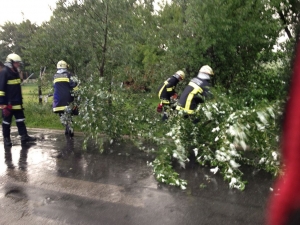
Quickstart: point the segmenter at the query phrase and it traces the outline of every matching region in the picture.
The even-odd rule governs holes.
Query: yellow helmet
[[[57,69],[65,69],[69,66],[68,65],[65,61],[62,60],[58,62],[57,65]]]
[[[181,70],[178,71],[174,74],[177,74],[183,81],[185,78],[185,73]]]
[[[6,59],[6,62],[12,62],[10,61],[17,62],[22,62],[22,60],[20,56],[14,53],[10,54],[9,54]]]
[[[214,75],[214,73],[211,67],[207,65],[205,65],[201,67],[199,71],[199,72],[208,74],[212,76]]]

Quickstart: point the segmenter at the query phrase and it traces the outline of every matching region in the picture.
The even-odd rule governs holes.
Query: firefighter
[[[205,99],[205,98],[209,98],[213,96],[212,95],[209,90],[209,88],[211,85],[210,81],[212,76],[214,75],[214,73],[211,67],[207,65],[201,67],[197,76],[193,78],[185,88],[180,97],[178,101],[178,104],[176,108],[177,110],[182,111],[188,116],[194,114],[196,109],[199,104],[204,103]],[[197,122],[199,121],[194,121]]]
[[[180,70],[170,77],[159,87],[158,96],[160,100],[160,102],[157,109],[158,113],[163,111],[163,115],[162,120],[164,121],[168,119],[168,115],[169,111],[175,109],[175,104],[177,100],[177,93],[175,90],[177,84],[185,78],[185,73],[181,70]]]
[[[69,114],[70,114],[71,117],[78,114],[78,110],[77,107],[73,108],[70,112],[69,105],[74,101],[74,97],[73,92],[77,90],[78,89],[77,82],[75,78],[68,70],[68,64],[64,61],[62,60],[57,63],[57,71],[54,76],[53,79],[54,94],[53,95],[53,103],[52,108],[54,113],[58,113],[58,114],[61,119],[62,124],[65,125],[66,131],[65,129],[65,134],[67,134],[71,136],[71,138],[74,134],[72,128],[68,127],[68,125],[64,119],[63,115],[65,115],[65,112]]]
[[[0,73],[1,71],[4,67],[4,65],[0,60]]]
[[[21,86],[21,81],[19,72],[22,61],[20,56],[14,53],[8,55],[4,64],[4,68],[0,71],[0,107],[2,110],[2,130],[4,142],[4,146],[12,146],[11,137],[10,139],[12,117],[14,116],[16,121],[18,132],[21,137],[21,144],[25,144],[31,142],[35,142],[36,138],[28,135],[25,123],[25,118],[23,110],[23,106]]]

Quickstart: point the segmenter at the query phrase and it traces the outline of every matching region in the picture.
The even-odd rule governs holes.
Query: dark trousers
[[[72,117],[73,119],[73,113],[71,112],[72,113],[61,111],[56,113],[59,115],[61,124],[66,128],[66,133],[67,131],[67,126],[71,127],[70,126],[70,121],[71,123],[73,122]]]
[[[5,117],[2,111],[2,133],[4,138],[8,138],[10,137],[11,127],[12,118],[14,115],[19,135],[26,135],[27,133],[27,131],[25,123],[25,118],[23,110],[11,110],[11,112],[9,116]]]

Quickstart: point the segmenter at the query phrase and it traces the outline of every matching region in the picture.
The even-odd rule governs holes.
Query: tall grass
[[[63,127],[60,122],[59,117],[58,115],[52,112],[52,97],[48,99],[48,102],[46,102],[44,97],[43,96],[42,103],[43,104],[39,104],[38,85],[37,83],[27,83],[23,85],[22,84],[23,104],[24,108],[24,112],[26,119],[26,126],[30,128],[36,128],[59,129],[63,129]]]

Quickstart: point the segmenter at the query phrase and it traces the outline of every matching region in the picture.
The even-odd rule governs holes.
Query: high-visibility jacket
[[[72,77],[73,75],[67,71],[65,70],[58,70],[56,74],[54,75],[53,80],[54,93],[53,96],[53,112],[58,113],[56,112],[60,113],[63,112],[68,105],[72,102],[74,101],[74,97],[72,95],[72,90],[76,90],[78,88],[77,86],[77,82],[73,81]]]
[[[172,96],[176,93],[175,89],[179,81],[176,77],[172,76],[169,78],[159,87],[158,92],[158,96],[159,98],[163,104],[170,104],[170,100],[171,96]]]
[[[182,110],[189,114],[193,114],[195,109],[196,109],[199,104],[204,102],[204,98],[202,97],[207,97],[212,94],[209,91],[209,87],[211,86],[210,81],[211,80],[200,79],[202,78],[194,77],[185,88],[180,97],[178,102],[178,106],[175,108],[178,110]]]
[[[22,100],[21,81],[20,76],[18,71],[15,71],[10,68],[6,66],[5,66],[0,73],[0,105],[8,105],[8,104],[12,105],[12,109],[15,110],[19,110],[23,109],[22,106],[23,102]]]

